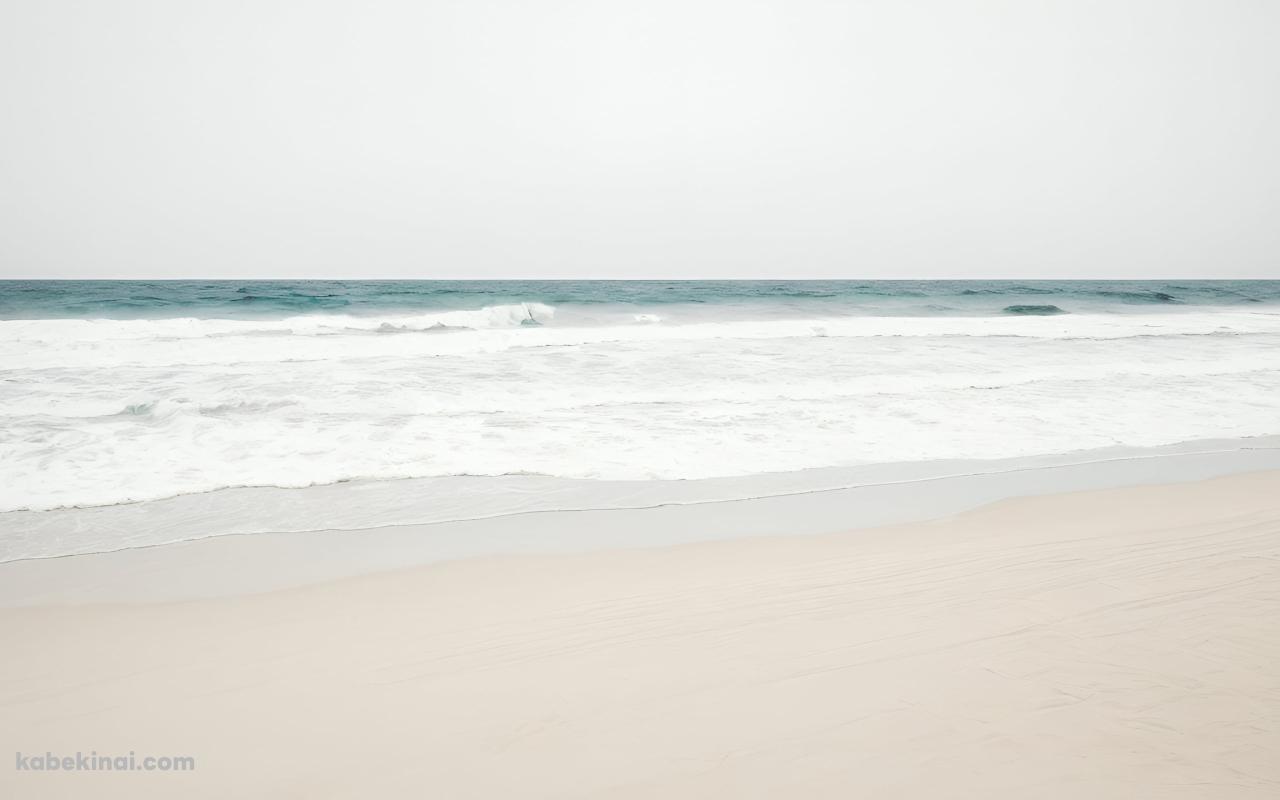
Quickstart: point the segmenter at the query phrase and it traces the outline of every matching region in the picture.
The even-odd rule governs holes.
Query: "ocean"
[[[527,475],[616,481],[692,479],[954,458],[987,459],[1280,433],[1280,281],[325,281],[3,281],[0,288],[0,511],[107,506],[238,487],[299,487],[352,481],[457,476]]]

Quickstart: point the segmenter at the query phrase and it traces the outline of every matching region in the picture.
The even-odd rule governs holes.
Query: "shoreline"
[[[193,773],[0,772],[15,796],[183,797],[418,797],[425,786],[445,796],[508,797],[896,796],[1270,798],[1279,782],[1280,702],[1272,667],[1280,658],[1275,618],[1280,579],[1280,471],[1271,469],[1185,482],[1015,496],[935,519],[821,535],[738,537],[648,547],[486,555],[310,580],[266,591],[227,582],[254,557],[280,568],[303,548],[325,549],[315,534],[204,539],[230,560],[184,544],[125,552],[161,556],[130,579],[140,585],[180,566],[219,575],[221,595],[124,597],[105,578],[126,566],[97,555],[4,565],[0,582],[8,591],[15,569],[43,565],[68,575],[91,563],[78,588],[85,601],[1,609],[0,703],[6,710],[0,744],[14,751],[192,756]]]
[[[383,528],[483,521],[535,513],[654,509],[663,506],[704,505],[954,479],[975,478],[1059,468],[1086,468],[1170,457],[1201,457],[1231,461],[1220,468],[1202,473],[1160,467],[1156,481],[1280,467],[1279,434],[1225,439],[1198,439],[1148,447],[1120,446],[996,459],[947,459],[893,462],[699,479],[661,480],[596,480],[534,475],[466,476],[353,480],[305,487],[254,486],[230,487],[155,499],[96,506],[0,512],[0,565],[23,560],[109,553],[127,549],[183,543],[225,535],[374,530]],[[50,540],[58,542],[59,552],[42,552]],[[116,538],[118,546],[102,541],[107,536]],[[1132,479],[1117,476],[1115,486]]]
[[[1117,448],[1081,453],[989,461],[916,462],[689,482],[573,482],[521,477],[504,497],[530,505],[537,501],[594,498],[605,505],[564,508],[527,507],[488,517],[355,527],[304,528],[215,534],[114,550],[0,562],[0,608],[48,603],[155,602],[261,592],[408,567],[489,556],[566,553],[658,547],[726,539],[826,534],[943,518],[1007,499],[1081,491],[1200,480],[1280,468],[1280,436],[1192,442],[1154,448]],[[415,488],[441,479],[265,490],[318,518],[388,500],[387,488],[402,500],[413,497]],[[155,524],[181,525],[194,519],[219,520],[225,503],[193,513],[156,513],[157,503],[87,509],[141,514]],[[248,503],[237,489],[219,497],[266,519],[278,518],[282,511]],[[438,491],[407,505],[401,513],[422,513],[444,493]],[[498,502],[504,495],[488,490],[465,498],[465,503]],[[777,493],[741,497],[731,492],[767,486]],[[0,533],[13,533],[15,518],[0,514]],[[30,526],[31,537],[58,535],[47,526]],[[110,529],[127,530],[128,518],[113,520]],[[358,504],[352,498],[373,489],[373,497]],[[56,519],[59,512],[33,512],[46,521]],[[462,479],[481,486],[495,479]],[[853,477],[863,482],[842,486]]]

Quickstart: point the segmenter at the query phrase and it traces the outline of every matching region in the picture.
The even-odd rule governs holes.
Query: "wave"
[[[1090,385],[1135,381],[1151,384],[1174,381],[1280,381],[1280,365],[1260,367],[1248,361],[1217,361],[1199,364],[1149,364],[1126,366],[1085,361],[1048,370],[1016,366],[978,376],[964,371],[935,369],[923,374],[894,375],[881,372],[830,379],[811,377],[784,385],[721,383],[705,386],[655,384],[622,392],[585,385],[561,394],[554,386],[527,390],[517,401],[502,390],[502,381],[474,383],[466,393],[428,393],[415,388],[390,389],[381,395],[376,405],[361,405],[357,395],[324,396],[326,375],[321,371],[314,372],[310,385],[296,387],[300,393],[289,397],[249,399],[240,388],[225,390],[210,384],[199,397],[154,397],[129,403],[122,410],[105,398],[62,404],[54,410],[34,400],[9,404],[7,420],[47,424],[120,419],[177,424],[206,417],[236,417],[248,423],[282,410],[287,416],[306,414],[334,420],[396,420],[424,414],[442,420],[505,414],[518,406],[520,414],[606,412],[662,407],[675,412],[701,407],[724,410],[740,407],[749,411],[784,404],[841,404],[869,397],[888,404],[898,398],[952,395],[1015,389],[1033,392],[1054,391],[1077,395],[1088,391]],[[581,380],[586,376],[566,374],[565,380]]]
[[[1180,459],[1230,458],[1233,463],[1242,456],[1263,467],[1271,464],[1280,445],[1273,437],[1253,437],[1237,440],[1195,440],[1147,450],[1120,451],[1110,448],[992,462],[967,461],[909,464],[884,464],[694,481],[651,482],[643,485],[603,484],[524,474],[493,476],[446,476],[430,478],[353,479],[333,484],[306,487],[237,485],[143,501],[125,501],[99,506],[63,506],[53,510],[0,512],[0,563],[81,554],[102,553],[230,535],[289,532],[356,531],[399,526],[487,520],[535,514],[703,506],[944,481],[1153,460],[1175,465]],[[111,534],[129,529],[131,537],[124,542]],[[4,535],[20,528],[27,536],[13,537]],[[361,502],[349,502],[355,491]]]
[[[345,315],[313,315],[274,320],[0,320],[0,369],[50,370],[221,365],[227,368],[257,363],[475,355],[508,351],[619,345],[653,348],[711,346],[711,342],[831,339],[971,340],[1028,339],[1067,341],[1275,336],[1280,335],[1280,314],[1238,310],[1228,311],[1121,314],[1054,313],[1046,311],[1009,311],[998,317],[849,317],[760,319],[706,318],[696,322],[673,322],[657,314],[616,313],[588,322],[562,319],[556,307],[537,303],[516,303],[471,310],[398,317],[357,317]]]
[[[152,417],[157,419],[175,417],[185,413],[192,413],[215,417],[233,415],[250,415],[267,413],[290,406],[296,406],[299,401],[291,399],[261,400],[233,400],[202,404],[188,401],[158,398],[150,400],[127,404],[121,411],[105,416],[109,417]],[[93,419],[93,414],[82,418]]]
[[[488,306],[475,310],[460,310],[398,317],[312,316],[290,318],[283,321],[295,333],[329,333],[355,331],[394,331],[469,330],[539,326],[551,322],[557,312],[554,306],[533,302],[520,303]]]
[[[1097,296],[1117,299],[1125,303],[1147,303],[1164,304],[1181,302],[1178,298],[1168,293],[1159,291],[1116,291],[1104,290],[1091,293]]]
[[[981,288],[977,289],[971,288],[965,288],[957,293],[961,296],[973,297],[980,296],[1036,295],[1057,294],[1063,294],[1063,289],[1052,286],[1034,286],[1018,284],[1004,286]]]
[[[76,458],[45,459],[38,484],[20,452],[0,469],[0,511],[112,505],[241,486],[296,487],[420,477],[531,475],[613,480],[690,479],[799,470],[818,467],[958,458],[1001,458],[1115,445],[1149,446],[1187,439],[1265,435],[1276,430],[1265,401],[1280,389],[1280,369],[1230,374],[1205,370],[1198,374],[1156,375],[1101,369],[1065,380],[1051,375],[1014,375],[993,379],[956,374],[946,380],[869,378],[858,386],[745,387],[729,381],[701,389],[690,379],[660,389],[668,396],[633,397],[627,375],[562,375],[570,387],[529,386],[515,397],[501,379],[456,398],[474,405],[467,413],[437,403],[463,388],[453,383],[443,395],[413,388],[370,409],[358,405],[366,392],[358,375],[330,388],[320,370],[303,406],[229,423],[209,413],[218,403],[168,405],[157,419],[122,420],[111,428],[10,418],[6,427],[15,442],[35,433],[56,451],[76,452]],[[608,445],[584,451],[583,438],[607,437]],[[1090,402],[1109,411],[1092,414]]]
[[[369,316],[317,315],[276,320],[33,320],[0,322],[0,508],[99,505],[241,485],[324,484],[361,478],[524,473],[609,480],[680,479],[866,463],[954,458],[995,458],[1117,444],[1144,446],[1180,439],[1276,434],[1280,373],[1280,314],[1236,311],[1156,311],[1110,314],[742,319],[705,315],[696,323],[638,318],[636,308],[594,309],[590,324],[553,305],[523,302],[434,314]]]
[[[964,297],[1037,296],[1049,296],[1073,298],[1084,300],[1101,299],[1116,301],[1123,305],[1146,304],[1178,304],[1184,301],[1170,292],[1156,290],[1134,289],[1123,290],[1070,286],[1038,286],[1012,285],[994,288],[964,289],[957,294]],[[1240,301],[1262,302],[1254,298],[1239,293],[1219,291],[1212,293],[1219,299],[1229,295]],[[1166,289],[1193,291],[1189,288],[1169,285]]]
[[[1033,315],[1054,315],[1068,313],[1057,305],[1010,305],[1003,309],[1004,313],[1010,314]]]

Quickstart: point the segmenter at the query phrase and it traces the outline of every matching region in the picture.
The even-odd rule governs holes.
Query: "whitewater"
[[[388,479],[521,475],[611,481],[697,479],[940,459],[996,459],[1116,446],[1147,447],[1194,440],[1280,435],[1280,283],[1201,281],[1192,284],[771,282],[767,283],[515,282],[331,282],[0,283],[0,512],[105,506],[241,487],[296,487]]]

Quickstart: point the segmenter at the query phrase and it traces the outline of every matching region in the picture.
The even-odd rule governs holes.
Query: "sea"
[[[335,280],[185,281],[0,281],[0,512],[112,506],[243,487],[295,487],[453,476],[540,476],[597,481],[676,481],[939,459],[986,459],[1280,434],[1280,281],[393,281]]]

